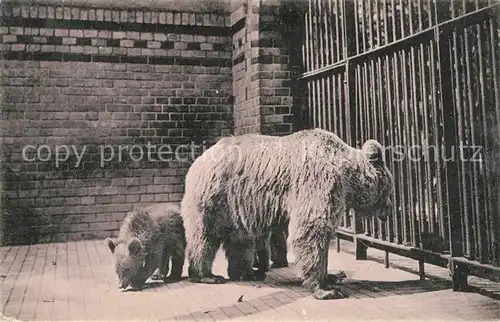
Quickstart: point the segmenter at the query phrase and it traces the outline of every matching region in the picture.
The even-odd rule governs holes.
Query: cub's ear
[[[142,248],[142,246],[140,240],[137,238],[135,237],[129,242],[128,246],[129,252],[133,255],[138,255]]]
[[[105,241],[109,248],[112,253],[114,253],[116,246],[116,239],[112,238],[109,238],[109,237],[105,239]]]

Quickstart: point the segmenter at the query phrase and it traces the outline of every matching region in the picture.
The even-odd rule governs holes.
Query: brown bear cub
[[[129,212],[124,220],[117,238],[106,238],[106,242],[115,260],[115,268],[118,279],[119,288],[124,289],[130,286],[134,289],[140,289],[149,277],[153,279],[162,279],[166,282],[171,281],[177,281],[181,279],[184,264],[186,243],[184,227],[179,205],[168,203],[160,203],[133,212]],[[172,263],[171,274],[167,277],[170,259]]]

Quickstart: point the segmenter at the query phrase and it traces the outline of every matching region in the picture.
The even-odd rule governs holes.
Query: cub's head
[[[134,237],[126,242],[118,240],[114,238],[106,238],[105,241],[114,257],[114,262],[119,288],[124,289],[130,285],[134,288],[138,288],[148,277],[144,278],[144,271],[143,267],[145,258],[145,254],[143,250],[143,247],[139,239]]]

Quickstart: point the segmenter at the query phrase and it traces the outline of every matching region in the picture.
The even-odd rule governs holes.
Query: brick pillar
[[[283,0],[261,0],[260,12],[259,35],[255,44],[258,49],[258,56],[252,59],[258,64],[259,76],[259,97],[261,120],[261,133],[271,135],[284,135],[294,132],[302,127],[301,123],[303,119],[300,110],[299,82],[298,77],[301,71],[301,53],[300,16],[294,2]]]
[[[232,6],[231,22],[233,31],[233,81],[234,103],[234,134],[237,135],[249,133],[261,133],[261,115],[259,107],[259,84],[258,65],[251,62],[256,53],[254,51],[254,39],[258,39],[259,17],[260,0],[236,0]]]
[[[245,27],[236,31],[233,36],[233,54],[237,54],[233,59],[233,86],[235,97],[234,123],[236,135],[247,133],[259,133],[271,135],[285,135],[302,128],[303,118],[300,109],[300,101],[298,76],[302,69],[301,56],[300,14],[295,2],[284,0],[249,0],[240,2],[239,7],[233,8],[232,22],[234,27],[245,16]],[[240,8],[244,8],[246,15],[242,14]]]

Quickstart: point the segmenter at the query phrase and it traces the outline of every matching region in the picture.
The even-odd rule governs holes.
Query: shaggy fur
[[[225,278],[212,274],[212,266],[216,252],[222,243],[229,263],[236,272],[228,270],[228,274],[238,277],[249,273],[252,268],[256,249],[262,251],[269,240],[273,223],[289,221],[289,240],[296,255],[296,267],[306,289],[312,291],[315,298],[322,299],[336,298],[348,296],[345,292],[334,289],[327,289],[327,264],[329,243],[339,218],[351,206],[362,216],[377,216],[385,221],[392,208],[392,175],[384,163],[382,147],[377,141],[368,140],[361,150],[350,147],[333,133],[318,129],[301,131],[284,137],[252,135],[224,138],[197,158],[190,168],[186,177],[185,194],[181,204],[181,211],[186,231],[190,278],[193,282],[222,283]]]
[[[186,243],[184,228],[179,205],[164,203],[159,203],[140,210],[128,213],[121,227],[118,238],[107,238],[106,242],[115,259],[115,268],[118,278],[120,288],[126,288],[130,285],[134,288],[140,288],[155,270],[153,278],[168,281],[180,280],[184,264]],[[172,269],[169,277],[167,277],[170,259],[172,263]]]

